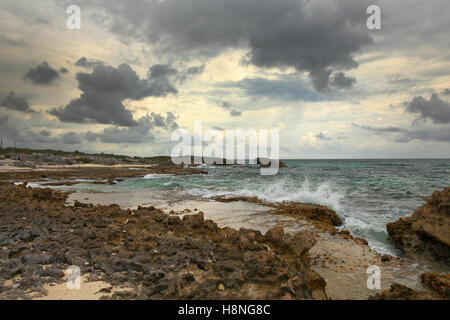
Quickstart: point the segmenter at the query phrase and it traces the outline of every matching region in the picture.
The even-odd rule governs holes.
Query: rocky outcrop
[[[436,292],[441,298],[446,299],[450,299],[450,274],[423,273],[420,277],[423,284],[425,285]]]
[[[369,298],[372,300],[433,300],[450,299],[450,274],[423,273],[420,277],[423,284],[433,291],[429,292],[417,291],[397,283],[392,284],[390,289],[384,291]]]
[[[369,297],[369,300],[434,300],[438,298],[433,295],[425,292],[420,292],[412,289],[406,286],[397,283],[391,284],[391,288],[373,296]]]
[[[336,227],[341,225],[343,221],[335,211],[325,206],[311,204],[307,204],[295,202],[290,202],[276,203],[266,202],[255,197],[235,196],[230,197],[219,196],[212,198],[216,201],[225,202],[242,201],[259,204],[272,208],[268,213],[278,215],[283,215],[304,220],[314,225],[319,232],[327,232],[333,235],[338,234]],[[366,240],[359,238],[353,238],[348,230],[341,231],[342,238],[358,242],[367,244]]]
[[[401,218],[395,222],[386,224],[389,238],[396,247],[410,254],[419,253],[429,253],[435,258],[449,265],[450,263],[450,187],[440,191],[436,191],[430,196],[423,199],[427,202],[424,205],[414,212],[412,216],[408,218]]]
[[[264,235],[258,231],[245,229],[219,228],[216,223],[204,219],[202,212],[195,215],[171,216],[153,207],[140,207],[135,210],[122,210],[118,205],[98,206],[76,202],[73,207],[66,206],[67,194],[48,189],[29,188],[19,185],[0,183],[0,299],[26,299],[46,294],[44,283],[63,283],[63,270],[72,265],[80,266],[82,274],[89,280],[102,280],[114,286],[126,285],[135,289],[125,292],[117,292],[104,298],[121,299],[326,299],[324,279],[310,268],[307,251],[314,245],[314,240],[306,233],[286,234],[281,226],[275,226]]]
[[[283,203],[277,204],[274,210],[270,210],[269,213],[288,216],[296,218],[303,219],[312,223],[319,231],[328,232],[336,235],[337,231],[335,227],[341,225],[342,221],[336,212],[324,206],[317,205],[311,204],[306,204],[291,202],[293,203]]]
[[[272,161],[274,160],[263,158],[257,158],[256,161],[256,163],[262,167],[270,167],[272,165]],[[283,161],[279,160],[278,161],[278,167],[281,168],[285,168],[287,167],[285,163]]]

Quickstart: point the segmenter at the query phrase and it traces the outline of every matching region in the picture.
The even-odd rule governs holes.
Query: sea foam
[[[210,198],[218,196],[232,196],[255,197],[261,200],[271,202],[296,202],[317,204],[326,206],[338,212],[341,210],[340,200],[344,197],[341,193],[333,189],[331,183],[325,182],[315,187],[306,179],[300,187],[294,185],[285,179],[277,182],[255,187],[245,187],[239,190],[231,190],[225,191],[202,189],[193,189],[189,191],[190,194],[196,196],[201,196],[205,198]]]

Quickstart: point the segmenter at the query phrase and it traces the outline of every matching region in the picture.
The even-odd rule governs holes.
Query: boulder
[[[411,217],[405,218],[401,218],[394,222],[387,224],[387,229],[390,239],[396,248],[400,249],[409,254],[421,253],[430,253],[436,259],[443,262],[448,265],[450,262],[450,186],[441,191],[435,191],[431,196],[423,198],[426,203],[414,212]]]

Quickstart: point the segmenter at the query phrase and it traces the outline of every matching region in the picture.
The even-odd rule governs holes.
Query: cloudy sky
[[[171,132],[178,128],[192,129],[195,121],[202,121],[204,128],[280,129],[280,153],[282,158],[417,158],[450,157],[450,4],[448,0],[399,0],[393,1],[335,0],[96,0],[10,1],[1,0],[0,7],[0,134],[6,146],[45,148],[142,155],[168,154],[175,143],[170,140]],[[380,5],[382,30],[369,30],[366,25],[367,9],[370,4]],[[74,4],[81,8],[81,30],[67,29],[67,8]]]

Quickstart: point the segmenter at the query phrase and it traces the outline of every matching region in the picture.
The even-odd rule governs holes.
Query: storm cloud
[[[175,0],[155,1],[142,0],[131,6],[122,1],[100,1],[95,2],[111,13],[104,17],[113,32],[123,37],[132,37],[142,41],[159,44],[162,52],[176,55],[201,56],[210,57],[215,56],[230,48],[247,49],[248,53],[243,59],[248,63],[261,68],[279,68],[292,67],[299,71],[308,73],[318,91],[327,91],[330,77],[336,71],[340,72],[358,67],[353,56],[363,47],[373,42],[365,23],[366,17],[367,1],[344,1],[270,0],[188,0],[180,2]]]
[[[242,112],[235,109],[230,102],[225,101],[223,102],[222,102],[220,106],[224,109],[228,110],[230,112],[230,116],[234,117],[238,117],[242,115]]]
[[[201,66],[197,66],[189,67],[186,71],[186,73],[189,75],[197,75],[202,74],[205,70],[205,65],[199,65]]]
[[[26,99],[25,98],[16,96],[14,92],[10,92],[4,99],[0,101],[0,106],[2,106],[9,109],[26,113],[33,113],[36,112],[32,109],[31,109]]]
[[[34,68],[30,68],[27,72],[24,77],[25,81],[31,81],[33,84],[38,85],[48,86],[53,84],[55,80],[59,78],[59,72],[56,70],[49,66],[48,62],[45,61],[40,64]]]
[[[161,128],[168,131],[177,129],[179,125],[175,122],[176,118],[171,112],[167,112],[166,117],[162,115],[154,113],[143,117],[137,120],[137,125],[125,128],[121,128],[116,126],[107,128],[98,133],[88,132],[84,135],[85,139],[91,142],[98,140],[104,143],[110,143],[114,144],[119,143],[129,143],[133,144],[151,142],[155,142],[155,133],[152,131],[156,128]]]
[[[335,87],[341,89],[346,89],[350,88],[356,83],[356,79],[352,77],[348,77],[342,72],[336,72],[331,79],[330,84]]]
[[[381,133],[386,132],[403,132],[407,130],[402,128],[392,126],[380,127],[375,127],[363,125],[355,124],[357,123],[352,123],[352,126],[357,128],[362,129],[369,131]]]
[[[440,99],[437,94],[433,94],[429,100],[427,100],[421,96],[415,98],[410,102],[406,104],[406,111],[412,113],[418,113],[421,119],[430,119],[433,123],[438,124],[443,124],[450,123],[450,104]]]
[[[362,129],[379,134],[394,134],[392,140],[398,143],[408,143],[415,140],[429,141],[440,142],[450,142],[450,128],[446,127],[437,126],[420,128],[413,128],[409,129],[391,126],[383,127],[375,127],[360,125],[353,123],[352,125],[357,128]]]
[[[85,58],[87,57],[82,57],[74,63],[74,65],[80,67],[84,68],[89,69],[93,68],[99,65],[103,65],[105,63],[99,60],[89,59]]]
[[[309,88],[307,83],[304,81],[291,78],[293,77],[278,79],[269,79],[258,77],[256,78],[245,78],[239,81],[229,81],[218,85],[219,87],[226,88],[238,88],[243,90],[246,95],[251,96],[264,97],[272,99],[277,99],[287,101],[312,101],[312,102],[324,100],[324,97],[320,94]]]
[[[138,125],[138,122],[134,120],[130,111],[124,106],[123,101],[127,99],[136,101],[148,97],[161,97],[178,92],[166,74],[154,66],[149,69],[147,79],[141,79],[131,67],[127,64],[122,64],[115,68],[111,66],[99,65],[95,67],[92,73],[79,73],[75,76],[79,84],[78,86],[82,93],[80,97],[71,101],[66,106],[51,110],[49,113],[55,116],[61,121],[79,123],[90,122],[104,124],[111,124],[128,127]]]
[[[168,64],[159,64],[152,66],[149,70],[149,74],[150,78],[155,79],[167,78],[178,74],[178,70],[172,67]]]
[[[63,143],[68,144],[80,144],[82,141],[81,136],[77,133],[73,131],[62,134],[61,138]],[[45,134],[42,136],[46,136]]]
[[[332,139],[324,134],[325,133],[320,132],[319,133],[315,135],[315,138],[318,140],[323,141],[327,140],[331,140]]]

